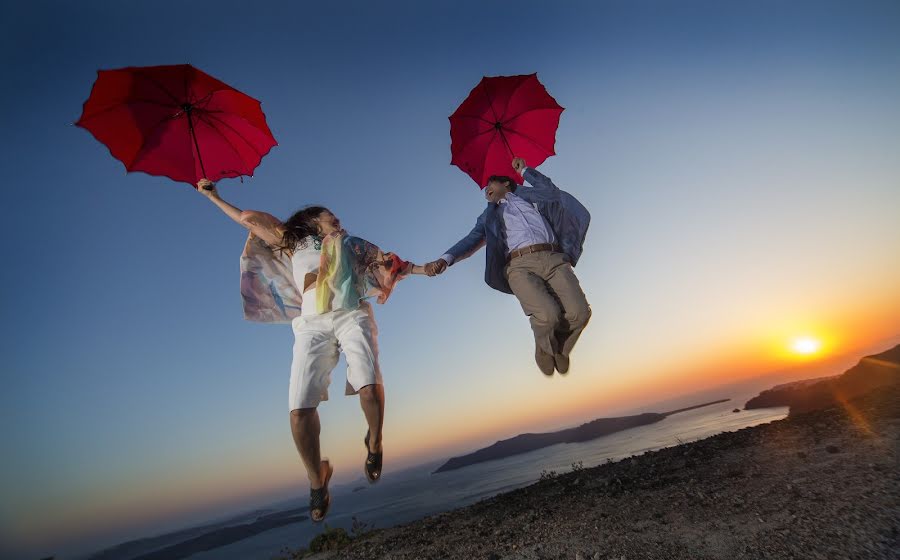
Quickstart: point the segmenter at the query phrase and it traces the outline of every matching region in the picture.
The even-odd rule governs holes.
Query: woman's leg
[[[367,438],[368,456],[365,464],[366,476],[373,483],[380,479],[382,460],[383,423],[385,407],[384,389],[378,359],[377,327],[371,307],[368,303],[363,303],[358,310],[343,313],[336,322],[335,332],[348,364],[347,379],[347,394],[359,393],[360,403],[369,428]]]
[[[319,489],[323,483],[322,479],[320,449],[320,420],[316,408],[304,408],[290,411],[290,418],[291,430],[294,442],[306,469],[311,489]]]
[[[338,361],[337,340],[333,332],[331,319],[325,315],[294,319],[293,326],[295,337],[289,394],[290,425],[294,442],[306,470],[311,489],[315,490],[323,486],[324,469],[320,449],[320,420],[317,411],[318,404],[327,398],[327,389],[330,382],[330,373]]]
[[[385,399],[384,386],[381,384],[370,384],[360,389],[359,394],[360,404],[366,419],[369,429],[369,451],[373,453],[382,453],[382,434],[385,406]]]
[[[321,522],[327,513],[331,499],[328,493],[327,484],[333,470],[327,460],[323,461],[320,456],[320,422],[316,407],[291,410],[290,416],[292,435],[297,449],[305,466],[310,483],[310,516],[313,522]]]

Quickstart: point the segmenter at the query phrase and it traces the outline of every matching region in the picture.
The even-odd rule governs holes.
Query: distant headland
[[[658,422],[671,415],[729,401],[731,399],[722,399],[662,413],[650,412],[629,416],[596,419],[579,426],[554,432],[521,434],[509,439],[499,441],[490,446],[463,456],[451,458],[437,469],[434,474],[457,469],[479,463],[503,458],[539,449],[560,443],[573,443],[587,441],[628,429]]]

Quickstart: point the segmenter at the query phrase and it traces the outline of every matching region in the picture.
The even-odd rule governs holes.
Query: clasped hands
[[[433,261],[425,264],[424,266],[426,275],[432,277],[440,274],[444,272],[448,267],[448,263],[442,258]]]

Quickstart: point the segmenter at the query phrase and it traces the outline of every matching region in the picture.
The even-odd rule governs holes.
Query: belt
[[[510,261],[515,258],[532,253],[550,251],[559,251],[559,247],[557,245],[549,243],[543,243],[541,244],[531,245],[511,251],[508,256],[507,261]]]

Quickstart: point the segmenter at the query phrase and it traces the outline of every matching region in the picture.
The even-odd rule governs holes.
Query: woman
[[[241,210],[223,200],[211,181],[204,179],[197,183],[198,190],[232,219],[251,231],[241,258],[241,289],[245,319],[263,322],[291,322],[295,337],[289,394],[291,432],[310,481],[310,517],[315,522],[322,522],[332,502],[327,486],[334,471],[328,460],[320,458],[318,403],[326,399],[331,374],[342,350],[348,363],[346,395],[358,394],[369,429],[364,439],[367,453],[363,471],[371,484],[380,480],[382,464],[382,432],[384,409],[384,392],[378,360],[377,329],[371,305],[364,299],[374,295],[383,304],[398,281],[408,274],[424,274],[424,267],[412,265],[364,240],[347,234],[334,214],[322,207],[309,207],[295,213],[283,223],[267,213]]]

